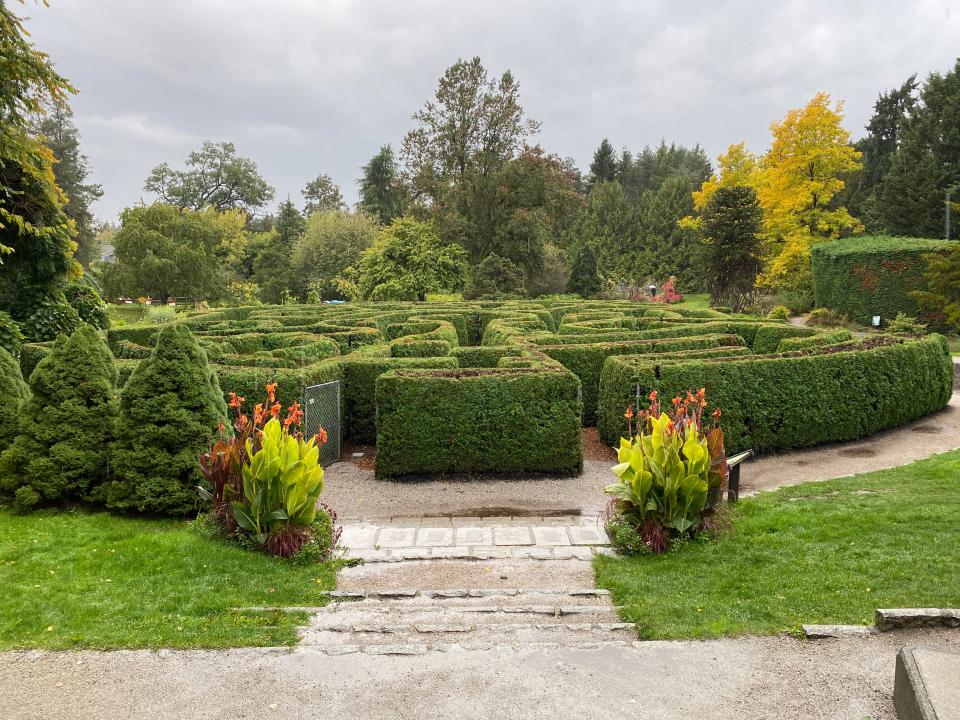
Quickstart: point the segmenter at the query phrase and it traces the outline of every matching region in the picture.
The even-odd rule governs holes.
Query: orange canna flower
[[[270,413],[273,418],[278,418],[279,414],[281,410],[281,405],[278,403],[274,403],[270,409]]]
[[[321,445],[325,444],[328,440],[328,435],[325,429],[321,427],[315,436],[317,443]]]
[[[624,414],[624,418],[630,419],[634,416],[634,412],[632,408],[632,406],[628,406]]]
[[[275,399],[275,394],[277,385],[276,381],[271,383],[267,383],[265,387],[269,403],[273,403]]]

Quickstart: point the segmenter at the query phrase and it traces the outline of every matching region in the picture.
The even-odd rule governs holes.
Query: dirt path
[[[360,653],[336,658],[301,648],[292,652],[255,649],[220,651],[77,653],[8,653],[0,655],[0,715],[11,720],[86,720],[248,718],[413,718],[585,718],[628,717],[721,719],[746,718],[893,720],[892,694],[896,651],[906,643],[960,647],[960,631],[932,631],[884,634],[865,638],[813,642],[784,637],[752,638],[699,642],[645,642],[589,649],[553,648],[434,653],[413,657],[374,656]]]

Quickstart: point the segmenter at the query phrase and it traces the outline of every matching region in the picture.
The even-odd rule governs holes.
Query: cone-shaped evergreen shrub
[[[0,457],[0,493],[14,497],[14,506],[23,511],[37,504],[89,499],[92,490],[106,479],[109,466],[109,450],[116,414],[116,392],[117,372],[112,354],[93,327],[83,324],[68,337],[61,336],[56,342],[51,353],[39,362],[30,377],[30,397],[20,405],[19,433],[11,445]]]
[[[197,487],[202,480],[198,464],[198,453],[209,448],[219,422],[227,418],[227,410],[217,379],[204,351],[188,328],[180,324],[170,324],[159,333],[153,353],[138,365],[122,390],[112,466],[113,478],[104,495],[108,507],[143,512],[178,515],[189,513],[196,507],[198,499]]]
[[[18,412],[21,402],[29,397],[29,389],[22,377],[19,365],[15,359],[7,350],[0,346],[0,407],[4,408],[4,412],[0,412],[0,453],[11,444],[18,433]]]

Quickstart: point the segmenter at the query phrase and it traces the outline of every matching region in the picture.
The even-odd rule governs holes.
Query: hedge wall
[[[669,360],[649,358],[612,357],[607,360],[601,374],[598,429],[603,440],[613,444],[622,432],[624,408],[635,402],[636,384],[640,384],[642,397],[655,388],[665,399],[705,385],[711,407],[721,407],[728,453],[750,448],[758,452],[792,449],[822,443],[856,439],[904,423],[943,408],[949,402],[953,385],[953,363],[944,337],[932,335],[920,340],[884,339],[885,345],[852,351],[832,352],[825,350],[797,356],[778,356],[701,360]]]
[[[776,351],[782,353],[806,349],[808,348],[835,344],[849,341],[854,339],[853,333],[846,329],[838,329],[836,330],[821,332],[805,337],[784,338],[779,344]]]
[[[869,236],[832,241],[812,246],[811,253],[815,306],[831,308],[855,321],[868,324],[875,315],[881,316],[883,322],[893,319],[899,311],[911,316],[918,316],[918,307],[909,294],[911,290],[923,289],[924,254],[946,250],[950,245],[944,241],[907,238],[875,237]]]
[[[539,346],[539,350],[560,363],[580,379],[583,396],[583,413],[582,422],[584,426],[592,426],[596,424],[596,413],[600,374],[605,360],[608,356],[644,353],[655,353],[718,347],[723,345],[734,346],[743,344],[742,338],[735,335],[699,335],[688,337],[659,338],[611,343],[569,345]]]
[[[375,384],[378,377],[388,371],[401,368],[457,368],[457,359],[453,357],[403,358],[350,357],[342,360],[342,382],[341,403],[343,422],[343,437],[360,442],[373,443],[376,439],[375,417],[376,413]]]
[[[439,473],[579,473],[583,467],[580,434],[581,402],[579,398],[579,379],[567,371],[537,369],[487,370],[480,369],[458,371],[391,371],[376,379],[377,425],[376,476],[385,477]]]

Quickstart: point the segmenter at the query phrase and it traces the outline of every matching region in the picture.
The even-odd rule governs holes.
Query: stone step
[[[432,651],[439,646],[470,643],[482,643],[486,645],[509,645],[539,643],[556,643],[563,646],[586,642],[632,641],[636,638],[634,625],[620,622],[585,622],[562,624],[535,622],[520,622],[493,624],[476,623],[472,624],[453,620],[439,621],[419,622],[407,624],[357,625],[350,628],[325,629],[312,627],[301,630],[300,647],[317,647],[327,649],[351,645],[361,647],[385,645],[420,646]]]
[[[324,646],[320,645],[302,645],[297,647],[294,653],[303,655],[318,654],[336,656],[359,653],[388,656],[417,656],[435,652],[447,653],[494,650],[501,654],[509,652],[550,652],[562,648],[567,649],[594,650],[606,647],[624,647],[632,644],[630,640],[593,640],[564,638],[562,643],[556,640],[532,641],[498,642],[492,639],[471,639],[457,638],[458,642],[437,641],[425,643],[382,643],[366,645],[351,643]]]
[[[551,596],[584,599],[588,598],[609,597],[609,591],[604,589],[590,588],[571,589],[545,588],[522,589],[516,588],[456,588],[433,590],[423,590],[404,588],[383,590],[355,591],[345,590],[329,591],[322,594],[334,600],[343,601],[378,600],[429,599],[443,600],[469,598],[477,598],[536,597]]]

